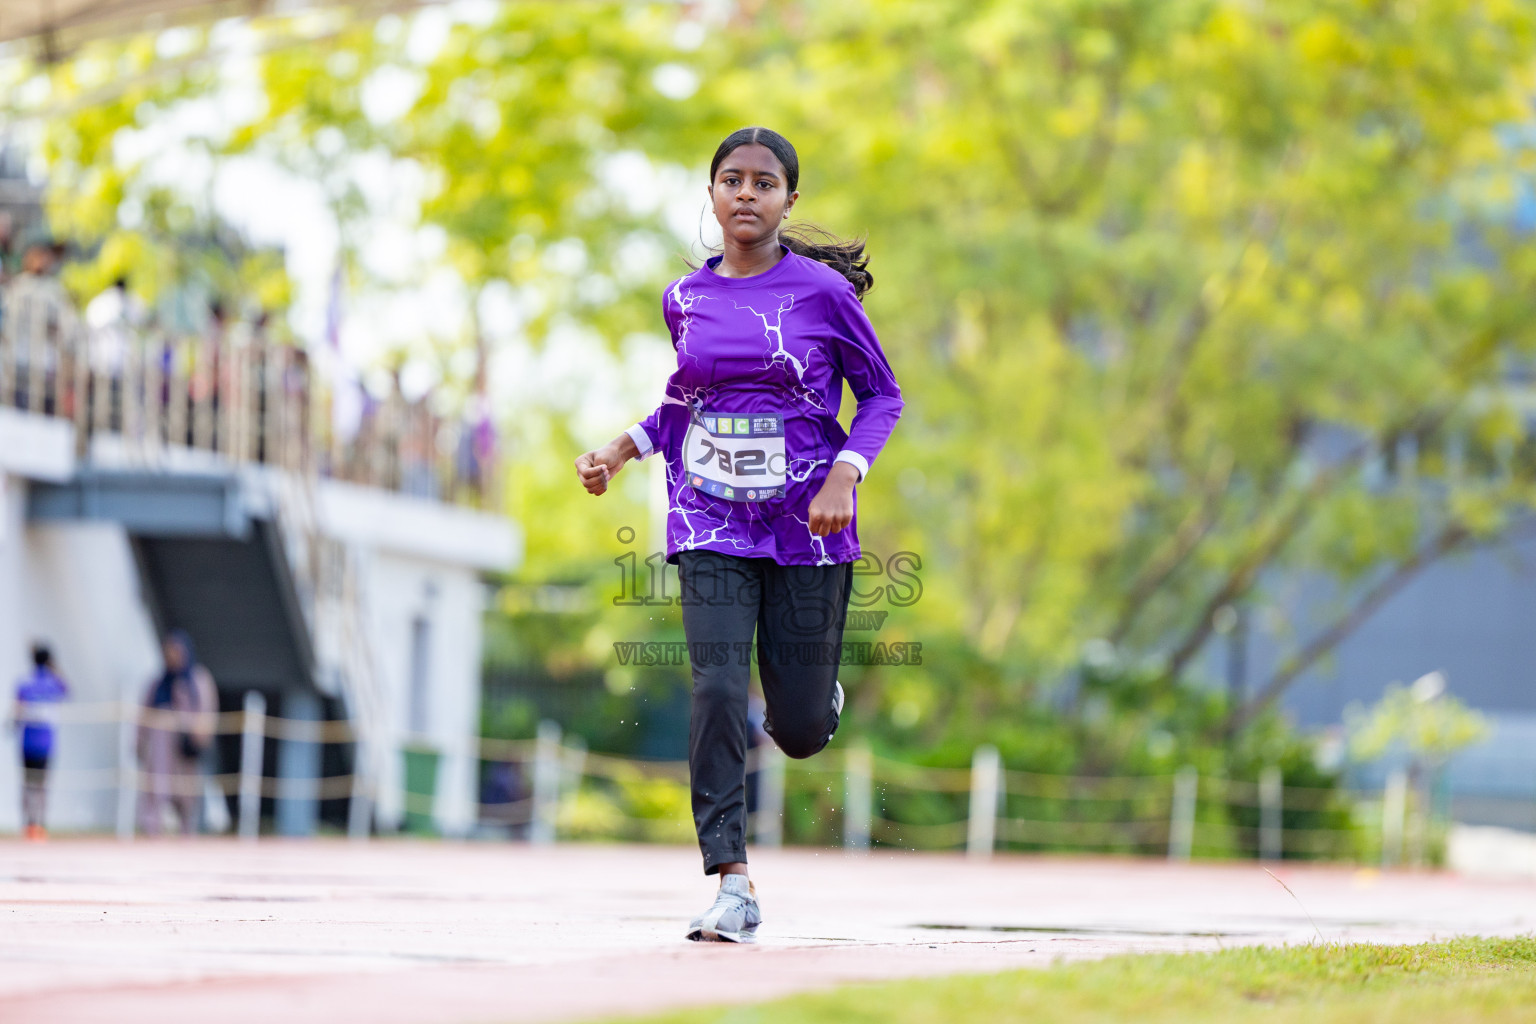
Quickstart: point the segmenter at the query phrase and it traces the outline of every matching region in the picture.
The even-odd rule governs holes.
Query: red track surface
[[[1130,951],[1211,949],[1232,944],[1306,942],[1317,935],[1298,902],[1256,865],[1174,865],[1153,861],[1003,857],[982,864],[951,855],[773,851],[752,854],[765,920],[757,947],[697,945],[682,941],[683,924],[711,901],[714,883],[698,873],[697,854],[688,848],[319,841],[136,843],[69,839],[41,845],[0,844],[0,1021],[47,1023],[213,1021],[223,1024],[395,1024],[577,1020],[703,1003],[745,1002],[856,980],[998,970]],[[1277,870],[1329,941],[1415,941],[1461,934],[1518,934],[1536,931],[1536,883],[1469,880],[1446,875],[1287,867]]]

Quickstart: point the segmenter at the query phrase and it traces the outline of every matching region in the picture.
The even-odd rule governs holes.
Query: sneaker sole
[[[755,932],[746,930],[739,932],[718,931],[710,929],[699,929],[688,933],[687,937],[690,941],[713,942],[721,942],[741,944],[750,944],[756,941]]]

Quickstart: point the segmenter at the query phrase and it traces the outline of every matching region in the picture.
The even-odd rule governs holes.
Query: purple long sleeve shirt
[[[852,463],[862,481],[885,444],[903,408],[900,388],[853,287],[837,270],[786,250],[778,263],[764,274],[733,279],[716,273],[720,256],[667,287],[662,307],[678,360],[659,408],[629,431],[643,458],[658,452],[665,457],[669,500],[667,558],[676,563],[678,551],[704,549],[746,557],[768,557],[780,564],[839,564],[860,558],[856,519],[842,531],[819,538],[809,530],[808,507],[836,461]],[[845,379],[858,401],[850,432],[844,432],[837,419]]]

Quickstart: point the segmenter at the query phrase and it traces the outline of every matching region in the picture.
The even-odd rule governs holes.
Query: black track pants
[[[754,647],[767,709],[766,729],[788,757],[806,758],[825,748],[838,724],[833,699],[852,576],[852,563],[818,566],[781,566],[769,559],[732,556],[710,551],[684,551],[679,554],[682,614],[690,655],[693,683],[689,754],[693,812],[706,874],[716,873],[719,864],[746,861],[745,759],[748,747],[748,691]]]

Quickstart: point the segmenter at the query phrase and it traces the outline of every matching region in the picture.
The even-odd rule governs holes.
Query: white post
[[[561,751],[561,771],[559,776],[560,784],[555,804],[557,824],[559,807],[563,805],[568,796],[573,796],[580,791],[584,775],[587,747],[585,739],[579,736],[573,736],[566,740]]]
[[[1188,861],[1192,854],[1195,813],[1198,788],[1198,768],[1186,765],[1175,774],[1171,813],[1168,858],[1175,861]]]
[[[1415,763],[1408,772],[1405,793],[1404,833],[1405,837],[1405,863],[1417,867],[1424,865],[1428,806],[1427,791],[1421,766]]]
[[[1282,805],[1283,797],[1283,782],[1281,770],[1275,766],[1267,766],[1261,774],[1259,784],[1260,816],[1260,856],[1262,860],[1277,861],[1283,857]]]
[[[358,735],[356,723],[358,718],[352,716],[354,744],[353,765],[353,778],[349,797],[348,816],[348,838],[355,841],[365,841],[370,837],[372,821],[372,803],[369,784],[372,773],[370,746]]]
[[[977,747],[973,754],[967,837],[967,855],[976,858],[989,858],[995,848],[997,811],[1001,792],[1001,760],[998,750],[992,744]]]
[[[1394,769],[1388,776],[1383,797],[1382,824],[1382,865],[1388,867],[1401,863],[1401,859],[1407,798],[1407,774],[1401,769]]]
[[[304,690],[290,689],[282,695],[280,707],[283,724],[277,735],[277,780],[274,822],[276,833],[285,836],[313,836],[317,827],[321,791],[323,710],[317,693]]]
[[[135,831],[134,819],[139,795],[139,784],[137,758],[137,740],[139,705],[130,691],[120,700],[118,739],[118,796],[116,812],[116,833],[119,840],[128,841],[133,839]]]
[[[787,759],[774,744],[769,743],[758,747],[757,796],[757,810],[754,822],[754,840],[757,845],[768,847],[780,847],[783,843],[783,817],[785,793],[785,776]]]
[[[860,743],[847,748],[845,759],[845,813],[844,848],[855,850],[868,850],[871,844],[872,807],[872,752],[866,744]]]
[[[242,841],[253,842],[258,838],[264,753],[266,701],[264,695],[256,690],[248,690],[244,695],[239,786],[239,818],[238,833]]]
[[[530,841],[537,844],[553,843],[555,839],[562,767],[560,754],[561,730],[556,723],[546,720],[539,723],[536,743],[533,786],[533,803],[529,834]]]

